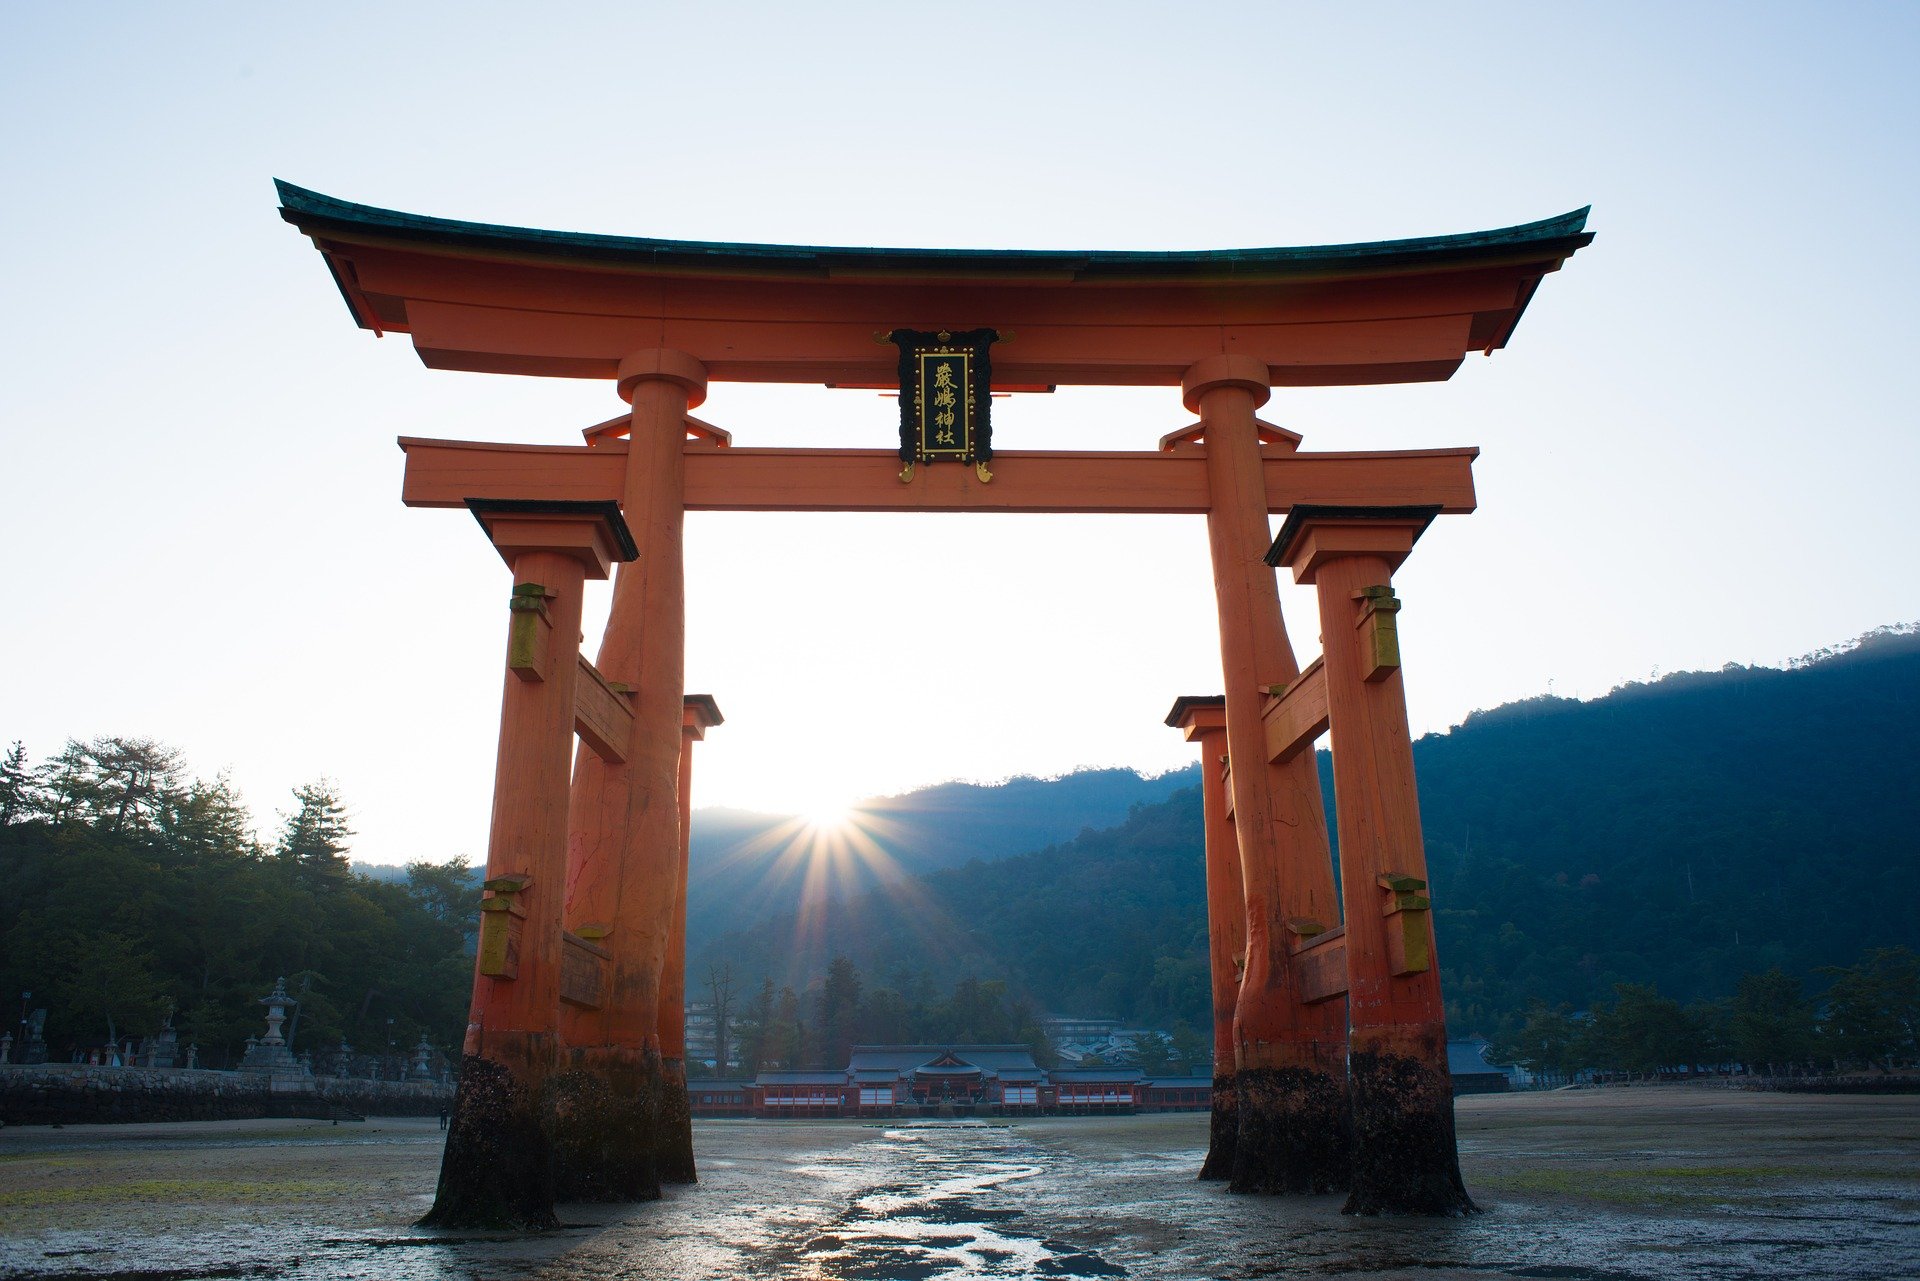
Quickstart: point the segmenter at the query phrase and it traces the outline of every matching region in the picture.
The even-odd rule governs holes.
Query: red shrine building
[[[1137,1065],[1048,1070],[1038,1066],[1026,1045],[872,1045],[853,1047],[847,1066],[838,1070],[764,1071],[751,1080],[689,1081],[688,1090],[693,1115],[779,1118],[846,1117],[984,1116],[1204,1111],[1211,1105],[1211,1077],[1147,1077]]]

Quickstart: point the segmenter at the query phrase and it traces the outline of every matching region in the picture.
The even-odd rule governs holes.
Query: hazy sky
[[[1597,242],[1544,284],[1509,348],[1436,385],[1279,392],[1264,413],[1323,449],[1480,445],[1478,514],[1440,520],[1397,579],[1415,731],[1443,729],[1474,709],[1546,691],[1590,697],[1657,670],[1780,660],[1920,612],[1914,395],[1920,9],[1912,5],[1147,5],[439,6],[388,4],[10,4],[0,7],[0,362],[0,525],[9,571],[0,623],[0,738],[46,756],[68,736],[142,734],[177,744],[202,775],[227,766],[265,822],[314,776],[338,778],[357,816],[359,857],[382,861],[484,854],[508,577],[468,515],[401,508],[399,434],[560,443],[621,408],[610,385],[427,371],[407,341],[355,329],[317,253],[275,214],[274,176],[350,200],[444,217],[661,237],[894,246],[1183,249],[1305,244],[1484,230],[1592,205]],[[688,517],[689,688],[716,695],[728,721],[697,751],[695,803],[797,809],[958,777],[1186,763],[1190,749],[1160,721],[1172,697],[1221,685],[1201,518],[720,514]],[[1000,447],[1144,448],[1187,421],[1174,389],[1076,390],[995,403]],[[746,444],[890,445],[894,401],[822,388],[716,385],[702,414]],[[923,677],[914,656],[935,643],[979,655],[977,679]],[[932,199],[911,168],[931,129],[960,177]],[[1317,649],[1310,599],[1292,587],[1283,596],[1298,649]],[[958,545],[971,568],[930,572],[927,549]]]

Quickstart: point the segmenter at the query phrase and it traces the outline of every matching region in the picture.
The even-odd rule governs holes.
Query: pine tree
[[[348,825],[345,806],[333,780],[321,779],[294,790],[298,808],[286,817],[276,850],[277,856],[309,878],[344,877],[350,874],[347,839],[355,833]]]
[[[84,742],[70,740],[49,767],[48,775],[53,797],[51,816],[57,821],[73,816],[110,832],[147,833],[163,827],[171,810],[183,800],[182,767],[178,751],[145,738],[102,737]]]
[[[790,1070],[800,1068],[805,1045],[805,1029],[800,1018],[798,997],[791,986],[781,988],[775,1007],[768,1048],[771,1056],[782,1067]]]
[[[714,1040],[715,1050],[714,1069],[717,1076],[727,1076],[729,1062],[731,1022],[734,997],[734,977],[730,961],[709,965],[708,974],[709,1001],[714,1023]]]
[[[822,1055],[828,1067],[838,1066],[848,1061],[854,1039],[862,986],[861,977],[856,967],[844,956],[836,955],[832,960],[821,991],[819,1024]]]
[[[772,1056],[770,1040],[774,1022],[775,990],[771,977],[764,979],[761,988],[747,1008],[737,1027],[737,1038],[740,1072],[747,1076],[755,1075],[766,1066]]]
[[[165,816],[165,835],[184,853],[219,859],[257,857],[261,849],[253,830],[253,820],[228,771],[222,770],[211,784],[196,780]]]
[[[38,772],[28,765],[23,743],[16,739],[0,764],[0,826],[8,826],[38,815],[41,811],[42,801]]]

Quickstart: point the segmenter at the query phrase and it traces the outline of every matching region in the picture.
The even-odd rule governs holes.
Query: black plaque
[[[991,328],[961,332],[898,330],[887,335],[900,349],[900,459],[908,464],[950,461],[983,466],[991,457],[991,374],[989,348],[999,335]]]

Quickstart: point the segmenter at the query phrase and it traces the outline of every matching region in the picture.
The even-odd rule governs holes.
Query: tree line
[[[1551,1084],[1604,1074],[1641,1078],[1735,1068],[1754,1074],[1820,1074],[1872,1069],[1893,1072],[1920,1062],[1920,955],[1905,947],[1871,949],[1857,964],[1823,970],[1830,983],[1820,999],[1809,997],[1802,982],[1777,968],[1742,977],[1732,998],[1683,1004],[1644,984],[1618,984],[1611,1000],[1586,1013],[1534,1002],[1517,1028],[1489,1046],[1498,1061],[1518,1063]]]
[[[350,815],[335,783],[321,779],[294,790],[291,805],[266,841],[228,776],[194,778],[175,749],[143,738],[107,737],[72,742],[37,764],[16,741],[0,761],[0,872],[8,889],[0,913],[0,996],[20,996],[22,1024],[30,1007],[47,1009],[46,1034],[53,1059],[151,1034],[170,1017],[182,1047],[198,1045],[201,1066],[232,1066],[265,1026],[261,999],[282,976],[299,1003],[287,1028],[295,1052],[332,1053],[344,1040],[362,1053],[404,1052],[423,1035],[441,1051],[459,1045],[470,985],[473,890],[466,862],[409,864],[403,881],[385,882],[355,873],[349,863]]]
[[[912,971],[891,985],[870,984],[850,959],[835,954],[822,977],[800,991],[767,977],[748,992],[737,991],[731,962],[719,961],[709,967],[705,992],[716,1030],[714,1066],[689,1064],[690,1072],[750,1076],[762,1070],[800,1069],[835,1070],[846,1066],[853,1046],[861,1044],[1014,1044],[1028,1047],[1041,1067],[1058,1066],[1058,1055],[1043,1020],[1030,1000],[1001,979],[962,978],[943,994],[923,970]],[[1138,1036],[1124,1059],[1150,1073],[1205,1071],[1210,1045],[1183,1021],[1168,1035],[1149,1033]]]

